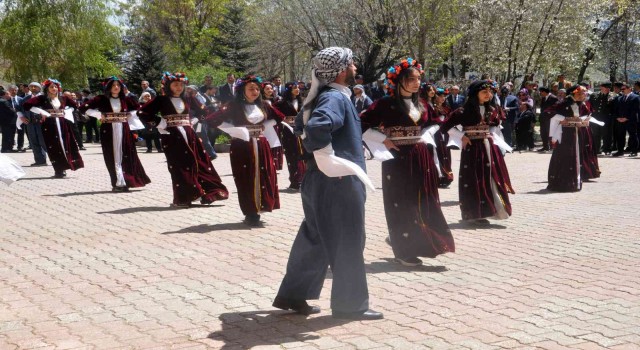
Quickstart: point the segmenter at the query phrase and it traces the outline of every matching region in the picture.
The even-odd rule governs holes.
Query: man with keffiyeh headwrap
[[[319,298],[327,270],[330,265],[333,276],[331,302],[333,318],[361,320],[381,319],[383,314],[369,309],[368,293],[363,256],[365,240],[364,220],[365,184],[370,184],[365,172],[365,167],[360,120],[350,98],[351,93],[348,86],[353,83],[356,71],[350,48],[330,47],[320,51],[313,59],[312,85],[301,112],[296,119],[296,132],[302,135],[304,148],[314,156],[307,161],[307,169],[301,188],[303,207],[305,216],[291,250],[286,274],[272,306],[306,315],[320,312],[319,308],[307,305],[306,300]]]

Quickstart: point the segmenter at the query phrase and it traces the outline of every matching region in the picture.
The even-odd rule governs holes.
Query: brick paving
[[[171,195],[170,179],[162,153],[139,154],[152,182],[149,186],[126,193],[112,193],[98,144],[89,145],[83,154],[87,168],[70,173],[67,179],[51,179],[52,167],[27,167],[34,160],[31,153],[9,155],[25,166],[27,177],[10,186],[0,185],[0,349],[486,349],[640,349],[640,216],[639,159],[600,158],[603,177],[586,184],[580,193],[549,193],[544,191],[549,154],[525,153],[506,156],[516,194],[512,198],[514,216],[485,228],[472,228],[461,224],[457,200],[457,182],[440,193],[443,210],[456,239],[457,252],[425,261],[424,267],[406,268],[393,263],[391,249],[385,244],[386,226],[380,190],[369,194],[367,204],[367,246],[365,252],[372,308],[386,313],[384,321],[350,322],[332,319],[329,311],[330,275],[318,304],[324,312],[308,318],[273,309],[270,305],[284,272],[289,250],[302,217],[299,193],[281,191],[282,209],[263,216],[268,225],[260,229],[244,227],[226,153],[213,162],[225,183],[233,192],[229,201],[183,210],[170,209]],[[380,162],[367,161],[373,183],[380,185]],[[282,188],[288,187],[286,169],[278,177]],[[455,173],[460,152],[454,152]]]

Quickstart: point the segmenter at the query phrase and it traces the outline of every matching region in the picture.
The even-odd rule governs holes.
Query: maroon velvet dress
[[[580,191],[582,187],[582,182],[590,179],[600,177],[600,172],[597,157],[592,147],[593,143],[590,128],[586,127],[578,126],[575,123],[574,126],[562,126],[562,134],[561,141],[557,143],[553,151],[550,162],[548,172],[548,184],[547,189],[551,191],[564,192],[571,192]],[[550,107],[551,115],[559,114],[569,118],[589,115],[589,108],[583,103],[578,103],[578,115],[574,115],[571,105],[574,103],[571,98]]]
[[[85,167],[77,145],[75,135],[70,121],[64,118],[59,114],[54,114],[56,116],[46,117],[42,125],[42,130],[49,158],[56,174],[62,173],[66,170],[71,170],[73,171]],[[51,113],[54,108],[48,96],[44,95],[38,95],[24,102],[23,107],[24,111],[29,111],[33,107],[37,107]],[[63,114],[65,107],[78,108],[76,102],[63,96],[58,99],[61,103],[60,108],[54,111]]]
[[[237,189],[241,210],[244,215],[256,215],[262,212],[269,212],[280,208],[276,169],[268,140],[261,132],[255,132],[248,141],[236,138],[232,139],[230,149],[230,158],[233,176]],[[244,106],[232,101],[221,110],[211,114],[207,117],[207,121],[211,127],[219,127],[223,122],[227,122],[237,127],[259,128],[266,119],[273,119],[280,123],[284,116],[264,101],[261,107],[267,114],[262,122],[255,124],[250,123],[245,114]]]
[[[420,256],[433,258],[440,254],[455,251],[454,240],[441,209],[438,190],[438,173],[433,157],[432,146],[422,142],[412,141],[394,141],[399,151],[392,150],[393,158],[382,163],[382,183],[384,207],[392,247],[395,257],[402,259]],[[407,131],[419,137],[423,129],[427,128],[430,123],[426,109],[415,123],[396,103],[394,99],[386,97],[375,102],[360,116],[364,132],[369,128],[383,128],[388,137],[407,135]]]
[[[512,210],[508,195],[510,193],[515,193],[511,185],[507,168],[500,148],[496,145],[491,137],[487,137],[480,133],[478,137],[471,137],[473,129],[480,130],[489,127],[499,127],[504,116],[500,109],[489,107],[483,116],[479,111],[466,111],[461,107],[454,111],[444,122],[441,128],[442,132],[446,132],[457,125],[461,125],[465,130],[465,134],[471,139],[469,145],[461,151],[461,159],[459,175],[459,194],[460,206],[463,220],[470,220],[486,218],[505,219],[512,214]]]
[[[182,206],[187,206],[193,201],[200,197],[202,203],[210,203],[216,200],[223,200],[228,198],[228,190],[223,184],[200,140],[190,125],[168,126],[165,133],[160,136],[172,180],[174,197],[172,203]],[[204,106],[194,99],[181,98],[184,104],[184,110],[178,113],[170,97],[164,96],[158,96],[142,106],[137,113],[144,122],[154,122],[160,126],[161,118],[156,115],[160,113],[165,119],[177,115],[188,118],[190,109],[194,109],[196,116],[206,114]]]
[[[284,157],[284,150],[282,144],[282,131],[283,125],[278,124],[274,127],[279,138],[282,146],[272,147],[271,150],[272,156],[274,161],[275,167],[278,171],[283,169]],[[263,99],[263,101],[271,105],[272,107],[275,102],[275,99],[271,99],[269,100]]]
[[[136,150],[135,141],[131,135],[129,126],[127,121],[119,122],[109,122],[105,119],[100,126],[101,140],[101,144],[106,167],[109,173],[112,187],[142,187],[151,182],[150,181],[140,161]],[[99,95],[79,107],[84,114],[88,109],[94,109],[99,111],[104,114],[109,113],[114,113],[109,97],[103,95]],[[139,109],[139,103],[134,99],[127,97],[120,99],[120,103],[121,109],[118,113],[127,113]],[[120,147],[115,143],[120,143]],[[114,148],[118,150],[118,155]],[[121,172],[122,177],[118,176]]]
[[[449,141],[449,137],[448,133],[444,133],[439,129],[434,136],[434,140],[436,144],[436,150],[439,162],[440,172],[439,186],[445,188],[450,185],[454,178],[451,163],[451,150],[447,146]],[[430,104],[428,104],[429,120],[434,124],[441,125],[448,116],[451,110],[446,106],[437,107]]]
[[[295,135],[291,129],[283,125],[281,128],[281,140],[286,158],[289,174],[290,188],[295,189],[299,189],[306,170],[306,165],[303,160],[304,150],[300,137]],[[295,117],[299,112],[290,101],[281,100],[274,107],[287,117]]]

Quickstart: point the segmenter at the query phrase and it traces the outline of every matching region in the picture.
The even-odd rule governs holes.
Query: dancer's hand
[[[467,136],[462,136],[461,141],[462,139],[462,149],[464,149],[471,143],[470,140]]]
[[[383,143],[388,150],[390,150],[394,149],[398,151],[399,151],[399,148],[388,138],[384,140]]]

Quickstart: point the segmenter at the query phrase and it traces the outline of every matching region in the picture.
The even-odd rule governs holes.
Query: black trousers
[[[94,131],[95,133],[95,141],[98,142],[100,141],[100,136],[99,131],[97,125],[97,118],[91,117],[90,116],[89,121],[88,120],[85,124],[87,136],[87,142],[91,142],[94,140],[93,135]]]
[[[638,143],[639,143],[637,131],[637,122],[633,122],[629,121],[622,123],[616,121],[616,136],[617,134],[616,140],[618,152],[623,152],[625,147],[625,139],[627,134],[629,135],[629,139],[628,144],[629,148],[629,152],[633,153],[637,153],[638,149]]]
[[[16,129],[15,123],[8,123],[0,126],[2,131],[1,133],[2,135],[1,151],[9,151],[13,148]]]
[[[545,113],[541,113],[539,117],[540,125],[540,132],[542,143],[542,148],[545,149],[549,150],[549,142],[550,122],[551,116]]]

